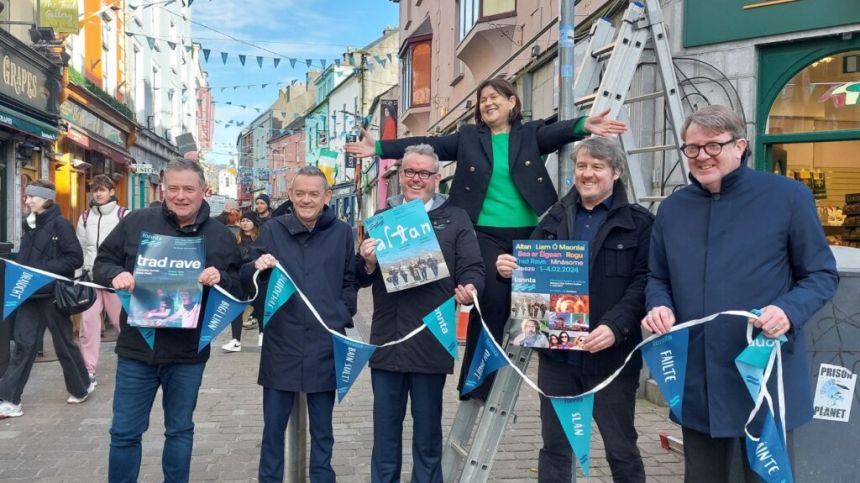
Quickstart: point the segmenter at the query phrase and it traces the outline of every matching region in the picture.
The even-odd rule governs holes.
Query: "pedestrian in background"
[[[102,173],[93,178],[91,191],[92,199],[88,210],[79,217],[77,224],[77,237],[84,254],[83,270],[85,279],[90,280],[93,264],[95,260],[98,248],[111,232],[120,222],[128,211],[118,204],[115,194],[115,185],[112,179]],[[95,301],[91,307],[82,313],[79,337],[82,355],[91,382],[95,384],[100,351],[101,336],[104,325],[105,313],[118,336],[120,330],[119,321],[122,307],[117,295],[111,291],[103,289],[95,289]]]
[[[252,261],[250,252],[252,243],[258,238],[259,232],[258,218],[252,213],[247,213],[241,216],[239,223],[240,232],[236,234],[236,241],[238,245],[241,259],[243,264]],[[243,326],[243,318],[244,314],[239,314],[231,323],[232,339],[221,347],[224,352],[237,352],[241,351],[241,337]],[[265,300],[265,292],[259,293],[255,301],[259,299]],[[262,314],[258,314],[261,321],[262,319]],[[259,331],[262,333],[262,326]]]
[[[50,331],[57,356],[61,366],[67,391],[71,394],[66,402],[73,404],[84,402],[96,386],[91,382],[78,346],[73,343],[72,321],[57,308],[53,300],[54,282],[50,282],[17,307],[13,336],[15,343],[9,366],[0,380],[0,419],[23,416],[21,399],[38,351],[38,343],[43,337],[46,328]],[[37,180],[25,187],[25,204],[29,211],[23,222],[23,229],[19,252],[16,261],[21,264],[69,278],[73,277],[75,272],[84,263],[81,246],[76,239],[74,227],[62,215],[56,201],[56,187],[51,181]]]

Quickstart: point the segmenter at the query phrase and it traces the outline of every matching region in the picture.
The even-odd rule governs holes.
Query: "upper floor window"
[[[457,29],[457,42],[462,41],[468,34],[478,21],[504,16],[508,16],[516,12],[516,0],[458,0]]]
[[[405,55],[403,64],[403,98],[405,102],[405,110],[411,107],[426,106],[430,104],[431,86],[431,40],[427,39],[408,45]]]

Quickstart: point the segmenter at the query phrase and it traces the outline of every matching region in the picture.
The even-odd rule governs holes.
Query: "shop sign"
[[[48,76],[42,68],[33,62],[28,60],[4,44],[0,44],[0,93],[38,109],[48,112],[56,112],[54,97],[48,85]]]
[[[55,32],[76,34],[79,32],[78,17],[79,19],[78,0],[40,0],[39,8],[40,18],[40,25],[43,27],[49,27],[53,28]]]
[[[97,116],[75,102],[68,100],[61,105],[61,116],[75,125],[101,137],[102,138],[124,148],[126,144],[126,134],[122,131]]]
[[[151,174],[154,172],[152,164],[141,163],[137,163],[139,164],[136,164],[136,170],[137,174],[143,175],[144,174]]]

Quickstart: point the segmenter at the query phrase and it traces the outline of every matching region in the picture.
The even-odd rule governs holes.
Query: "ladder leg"
[[[482,401],[475,399],[460,402],[451,428],[443,448],[442,463],[443,481],[454,481],[461,471],[467,454],[468,444],[479,416],[484,406]]]

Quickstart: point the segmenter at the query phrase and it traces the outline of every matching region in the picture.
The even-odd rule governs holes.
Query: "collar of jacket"
[[[93,199],[90,204],[91,211],[96,214],[105,215],[112,213],[117,207],[117,201],[115,197],[112,197],[111,200],[101,205],[96,204]]]
[[[294,236],[301,233],[309,233],[326,228],[337,220],[333,210],[327,205],[326,205],[316,222],[312,230],[306,226],[292,213],[273,219],[285,227],[290,234]]]
[[[540,224],[543,230],[554,233],[557,238],[567,238],[569,210],[575,210],[581,196],[573,187],[560,201],[549,210]],[[619,211],[620,209],[629,205],[624,184],[619,178],[613,185],[612,203],[607,216],[607,221],[597,234],[596,240],[604,238],[609,228],[617,226],[623,228],[632,229],[636,226],[631,214],[627,211]],[[593,255],[597,251],[592,251]],[[569,218],[573,221],[573,217]]]
[[[202,224],[206,222],[209,218],[210,212],[210,208],[207,202],[203,200],[194,222],[190,225],[183,227],[181,227],[175,213],[171,211],[167,208],[167,203],[162,203],[162,212],[169,224],[179,231],[185,233],[197,233],[200,229]]]
[[[439,193],[434,193],[430,210],[429,211],[435,210],[444,204],[448,199],[448,195]],[[404,204],[404,195],[394,195],[389,197],[386,202],[388,207],[395,207]]]
[[[508,161],[509,169],[512,168],[516,160],[521,142],[520,132],[522,125],[521,119],[517,118],[512,121],[509,133],[509,157]],[[479,139],[487,160],[489,160],[491,170],[493,165],[492,134],[491,129],[486,124],[482,123],[478,127]]]
[[[24,231],[29,231],[37,229],[43,226],[53,219],[61,216],[60,210],[58,205],[55,203],[36,216],[35,228],[31,228],[27,222],[25,216],[22,223]]]
[[[720,193],[714,193],[716,194],[723,195],[729,192],[740,183],[745,176],[750,172],[750,168],[745,163],[742,159],[741,165],[737,168],[723,177],[720,184]],[[703,186],[691,173],[689,177],[691,184],[697,188],[699,193],[709,197],[713,194]]]

